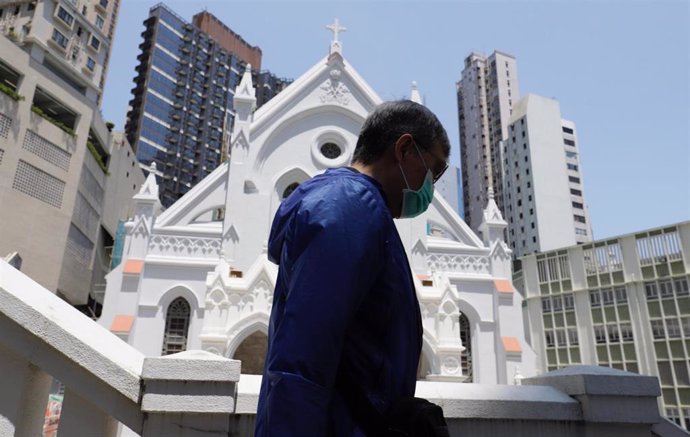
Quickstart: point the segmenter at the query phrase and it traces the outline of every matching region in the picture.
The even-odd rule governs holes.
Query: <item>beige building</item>
[[[501,142],[508,136],[507,129],[508,121],[512,113],[512,108],[519,95],[516,59],[511,55],[496,51],[488,57],[473,52],[465,58],[461,79],[456,85],[459,121],[464,221],[477,233],[483,218],[482,213],[488,202],[489,196],[489,188],[492,188],[498,208],[504,213],[503,196],[503,159]]]
[[[658,401],[663,415],[690,431],[690,221],[678,224],[525,256],[521,258],[513,278],[515,286],[524,295],[528,340],[537,353],[537,373],[543,373],[576,364],[594,364],[659,377],[662,394]]]
[[[21,255],[23,271],[46,288],[57,293],[74,305],[93,303],[93,286],[104,283],[103,276],[110,268],[109,255],[119,219],[126,218],[128,201],[144,180],[130,146],[120,135],[113,135],[100,114],[99,108],[118,8],[118,0],[63,1],[0,2],[0,206],[0,255],[17,252]]]

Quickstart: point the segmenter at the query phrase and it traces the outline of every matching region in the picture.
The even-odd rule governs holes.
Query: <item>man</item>
[[[413,397],[422,342],[421,318],[408,260],[392,218],[414,217],[424,212],[433,198],[433,184],[446,170],[450,146],[446,132],[434,114],[422,105],[409,101],[395,101],[379,105],[364,122],[354,153],[352,167],[331,169],[299,186],[281,205],[274,219],[269,242],[269,259],[280,266],[274,295],[268,338],[268,347],[257,414],[255,436],[361,436],[366,428],[362,418],[367,412],[363,405],[370,405],[379,413],[385,413],[397,399]]]

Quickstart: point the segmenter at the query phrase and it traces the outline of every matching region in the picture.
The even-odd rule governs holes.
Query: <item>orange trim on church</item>
[[[110,330],[111,332],[124,333],[129,333],[133,324],[134,320],[134,316],[128,315],[116,315],[111,325]]]
[[[418,279],[419,279],[424,287],[429,287],[433,286],[433,280],[431,276],[430,275],[422,274],[417,274]]]
[[[522,349],[519,340],[515,337],[503,336],[505,337],[501,337],[504,348],[506,352],[513,353],[521,353]]]
[[[513,293],[514,289],[510,280],[494,280],[495,287],[498,292],[501,293]]]
[[[143,271],[144,262],[143,260],[129,259],[125,264],[123,271],[124,274],[139,274]]]

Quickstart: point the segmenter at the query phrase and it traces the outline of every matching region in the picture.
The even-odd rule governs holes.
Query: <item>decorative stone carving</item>
[[[322,103],[329,103],[334,102],[346,106],[349,104],[350,98],[350,91],[346,85],[340,82],[339,78],[341,73],[340,70],[334,68],[330,72],[330,79],[327,79],[320,87],[321,92],[320,99]]]
[[[456,357],[452,356],[448,356],[443,359],[442,364],[442,370],[443,374],[456,375],[461,371],[460,362]]]
[[[458,272],[480,274],[488,274],[490,265],[489,259],[484,256],[462,255],[432,253],[426,255],[427,263],[432,271]]]
[[[200,237],[196,238],[165,235],[154,235],[151,239],[149,245],[149,254],[153,255],[172,256],[177,256],[182,255],[194,258],[203,258],[214,259],[220,257],[222,244],[220,238],[206,238]]]

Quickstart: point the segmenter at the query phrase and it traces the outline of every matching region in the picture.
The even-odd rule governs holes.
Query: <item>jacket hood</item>
[[[280,264],[281,255],[286,236],[293,225],[295,215],[297,211],[301,209],[304,198],[314,191],[320,191],[316,195],[323,196],[329,193],[329,185],[333,184],[335,177],[342,181],[347,178],[351,181],[357,180],[370,185],[372,189],[377,190],[385,200],[385,195],[382,190],[380,184],[372,178],[362,174],[351,168],[345,168],[329,169],[324,173],[313,178],[299,185],[288,198],[283,200],[275,215],[269,237],[268,246],[268,259],[275,264]]]

